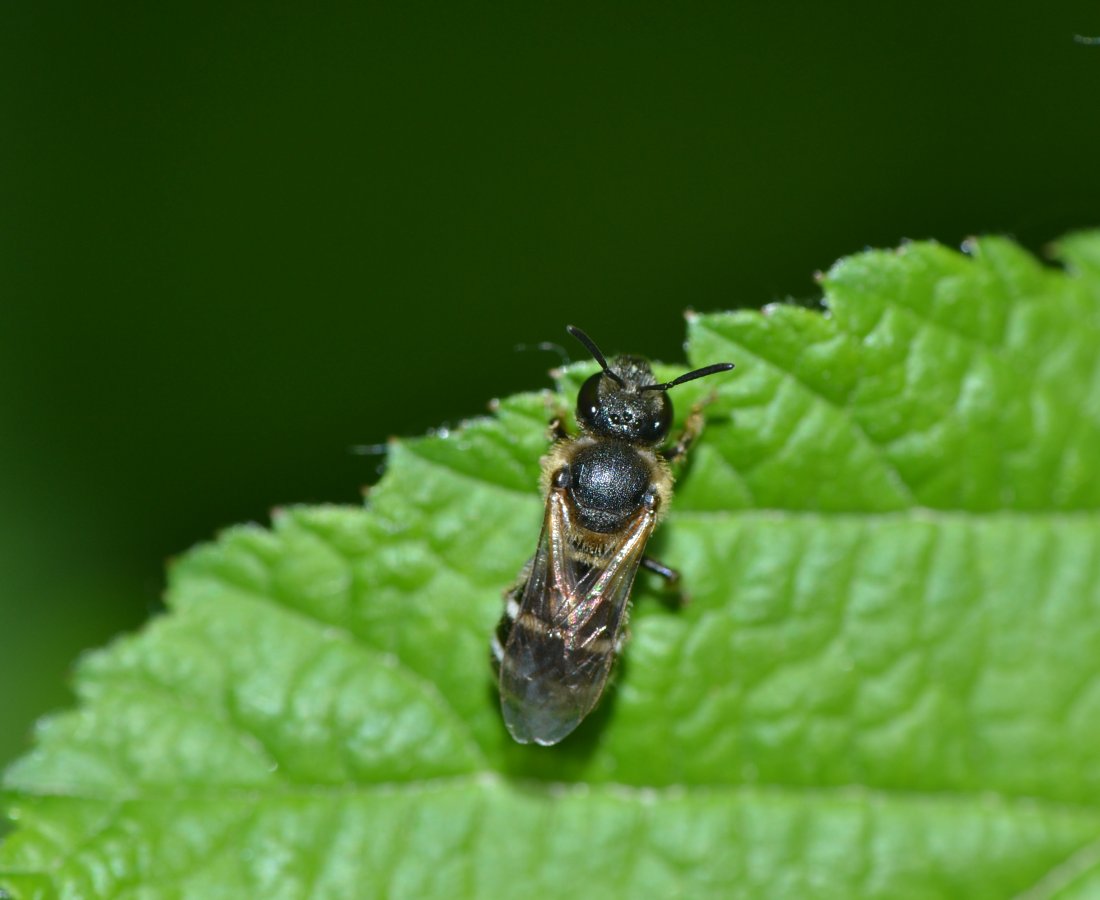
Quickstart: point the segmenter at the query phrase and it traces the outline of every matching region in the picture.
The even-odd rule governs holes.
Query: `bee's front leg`
[[[669,461],[677,460],[685,456],[702,432],[704,423],[703,409],[716,399],[716,394],[713,393],[692,407],[685,421],[684,427],[679,437],[674,445],[663,453],[664,458]]]
[[[569,415],[569,409],[562,404],[560,398],[553,394],[546,394],[546,409],[550,417],[547,430],[547,436],[550,441],[557,442],[568,439],[570,435],[566,425]]]
[[[569,415],[569,408],[562,403],[562,399],[557,394],[547,391],[544,395],[545,408],[549,418],[547,433],[547,438],[555,443],[570,438],[566,425]]]
[[[547,434],[549,439],[554,442],[559,442],[568,439],[570,436],[565,424],[565,415],[557,414],[550,420],[547,430]]]

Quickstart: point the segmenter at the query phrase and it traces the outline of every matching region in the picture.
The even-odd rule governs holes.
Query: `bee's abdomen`
[[[508,731],[517,742],[550,745],[558,742],[577,727],[598,699],[615,655],[613,640],[602,637],[584,647],[574,646],[563,634],[545,629],[539,620],[525,617],[515,623],[511,640],[501,664],[500,683],[502,712]]]
[[[571,732],[589,712],[598,698],[619,647],[617,637],[605,627],[597,627],[583,637],[560,623],[555,626],[533,611],[516,606],[511,597],[492,640],[493,660],[499,683],[503,715],[509,732],[520,743],[554,744]]]
[[[490,642],[491,660],[494,673],[499,677],[501,667],[506,647],[520,610],[518,599],[522,594],[525,585],[521,585],[507,595],[504,611],[497,625]]]

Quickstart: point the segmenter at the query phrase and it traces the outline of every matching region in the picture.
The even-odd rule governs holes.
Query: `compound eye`
[[[597,372],[585,381],[579,392],[576,413],[578,421],[583,427],[593,428],[596,422],[600,403],[598,393],[599,383],[604,376],[602,372]]]
[[[645,437],[648,442],[656,444],[661,442],[667,437],[673,423],[673,411],[672,404],[667,395],[662,392],[657,395],[658,401],[652,416],[646,424],[646,432]]]

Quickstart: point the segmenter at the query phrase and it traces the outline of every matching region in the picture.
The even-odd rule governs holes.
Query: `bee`
[[[644,554],[647,542],[668,507],[672,493],[670,461],[684,456],[703,427],[700,407],[693,409],[677,442],[662,452],[673,422],[673,406],[666,392],[682,383],[732,369],[732,363],[719,363],[696,369],[666,383],[657,383],[647,360],[622,354],[608,363],[596,344],[582,330],[569,325],[566,330],[585,346],[602,369],[584,382],[577,397],[576,418],[580,433],[570,437],[560,416],[550,423],[555,442],[542,464],[542,487],[547,501],[537,549],[506,596],[505,610],[491,642],[492,661],[498,679],[503,719],[512,737],[519,743],[556,744],[572,732],[597,704],[624,639],[630,592],[640,566],[676,583],[679,574]]]

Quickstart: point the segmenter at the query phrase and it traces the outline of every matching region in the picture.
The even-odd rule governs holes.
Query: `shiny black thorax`
[[[559,471],[559,484],[566,487],[580,525],[593,532],[610,533],[620,530],[647,501],[647,494],[651,493],[652,463],[633,445],[613,438],[589,442],[580,440],[569,465]]]

